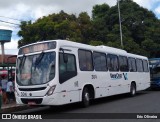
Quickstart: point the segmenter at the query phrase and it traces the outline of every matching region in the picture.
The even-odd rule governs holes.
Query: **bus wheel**
[[[136,92],[136,87],[135,83],[131,83],[130,92],[130,94],[132,97],[135,96]]]
[[[88,107],[90,103],[90,95],[88,89],[85,87],[82,94],[82,106],[84,107]]]

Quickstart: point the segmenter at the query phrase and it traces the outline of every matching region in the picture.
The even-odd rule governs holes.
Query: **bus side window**
[[[128,64],[128,60],[126,56],[119,56],[119,59],[120,71],[128,72],[129,71]]]
[[[118,58],[118,56],[117,55],[109,54],[107,56],[107,64],[109,71],[119,71]]]
[[[73,77],[77,75],[76,63],[75,56],[72,54],[66,54],[68,55],[67,58],[68,56],[68,61],[66,64],[63,59],[63,55],[64,54],[60,53],[59,58],[59,82],[62,83],[63,83]]]
[[[111,62],[109,56],[107,56],[107,67],[110,72],[111,69]]]
[[[149,72],[148,64],[147,60],[143,60],[143,62],[144,72]]]
[[[106,58],[106,54],[105,53],[93,52],[94,65],[95,71],[107,71],[107,67]]]
[[[93,71],[93,63],[92,58],[93,60],[92,56],[92,52],[88,50],[84,50],[80,49],[78,51],[79,62],[79,66],[81,71]]]
[[[128,57],[130,58],[128,58],[129,70],[131,72],[136,72],[137,70],[136,66],[136,62],[135,58]]]
[[[139,72],[143,72],[143,64],[142,59],[136,59],[137,71]]]

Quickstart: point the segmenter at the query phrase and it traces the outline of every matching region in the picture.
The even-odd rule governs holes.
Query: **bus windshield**
[[[21,86],[38,85],[44,84],[52,80],[55,76],[55,56],[56,56],[55,52],[45,52],[47,53],[41,52],[43,53],[32,55],[19,57],[17,60],[17,68],[16,72],[17,84]]]

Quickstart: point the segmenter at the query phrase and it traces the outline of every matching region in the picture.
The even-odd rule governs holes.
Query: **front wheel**
[[[82,95],[82,106],[84,107],[88,107],[90,104],[90,94],[87,88],[84,88]]]
[[[132,97],[136,95],[136,85],[133,83],[131,83],[130,92],[130,94]]]

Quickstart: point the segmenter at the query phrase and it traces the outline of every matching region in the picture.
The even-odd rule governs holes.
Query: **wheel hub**
[[[86,92],[85,97],[86,101],[89,101],[89,94],[87,93]]]

